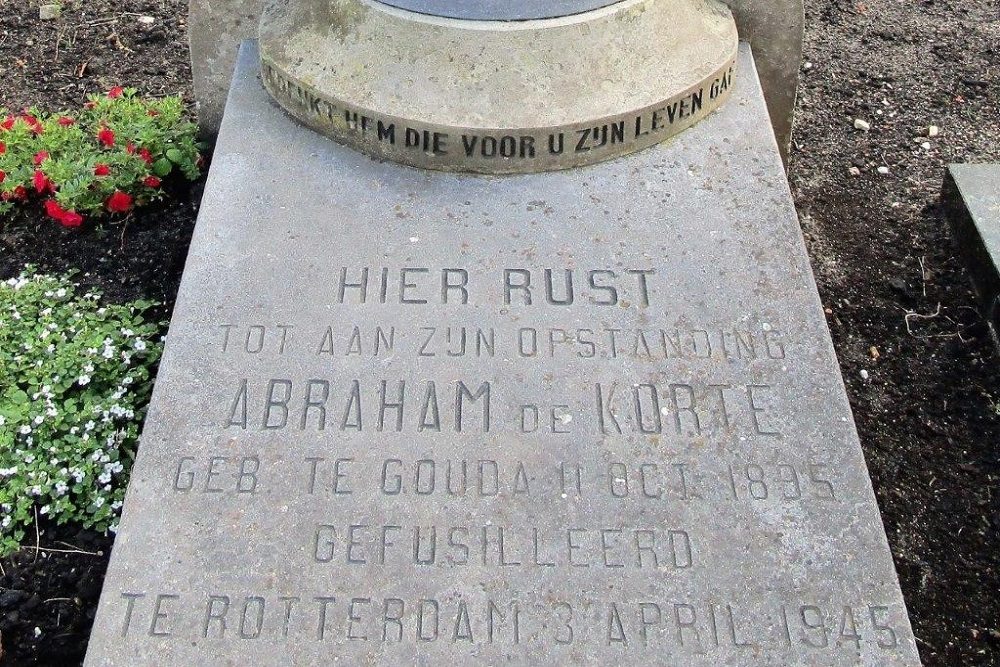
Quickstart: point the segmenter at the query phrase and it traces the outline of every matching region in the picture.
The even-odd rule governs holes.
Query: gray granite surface
[[[954,236],[971,275],[984,316],[989,323],[995,340],[1000,344],[1000,240],[1000,164],[951,164],[945,179],[944,197],[945,209],[950,220]]]
[[[672,141],[619,160],[573,171],[499,178],[445,174],[374,162],[296,125],[269,100],[258,80],[255,49],[246,45],[237,70],[91,641],[87,665],[830,665],[919,665],[917,652],[773,135],[747,48],[733,98],[718,112]]]

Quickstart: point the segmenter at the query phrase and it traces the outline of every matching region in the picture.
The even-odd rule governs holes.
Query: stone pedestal
[[[802,49],[803,15],[802,0],[725,0],[735,17],[741,40],[753,46],[759,73],[773,128],[778,140],[780,150],[784,155],[791,138],[792,121]],[[246,38],[255,38],[263,0],[190,0],[189,27],[195,95],[197,99],[199,122],[205,134],[214,136],[218,131],[239,40]],[[512,4],[498,0],[480,0],[464,4],[480,6],[495,12]],[[579,3],[604,4],[604,0],[566,0],[562,2],[551,0],[540,4],[547,6],[574,5]],[[441,7],[454,5],[446,0],[397,0],[412,5],[424,3]]]
[[[261,20],[260,43],[264,85],[281,106],[305,124],[367,154],[419,167],[481,173],[523,173],[575,167],[623,155],[656,144],[693,125],[724,103],[732,86],[738,37],[731,11],[717,0],[621,0],[590,11],[535,20],[501,21],[460,20],[405,11],[375,0],[290,0],[269,5]],[[550,7],[549,3],[528,3],[528,7]],[[550,11],[570,11],[557,3]],[[482,15],[465,5],[468,16]],[[497,9],[488,16],[507,16]]]
[[[248,45],[237,69],[91,642],[86,665],[500,665],[918,665],[917,652],[749,50],[744,48],[731,100],[707,119],[665,144],[591,167],[527,176],[489,177],[434,172],[374,161],[298,125],[271,101],[258,80],[258,54]]]

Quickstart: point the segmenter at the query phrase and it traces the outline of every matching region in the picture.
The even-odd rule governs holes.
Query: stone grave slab
[[[294,665],[609,664],[632,665],[917,665],[918,655],[750,52],[744,45],[732,97],[719,111],[671,141],[617,160],[575,170],[501,178],[423,171],[372,160],[312,133],[283,114],[262,89],[252,42],[241,53],[87,657],[87,665]]]
[[[1000,329],[1000,164],[953,164],[948,167],[943,195],[944,204],[956,241],[971,275],[985,317],[990,325],[994,338],[998,340]]]

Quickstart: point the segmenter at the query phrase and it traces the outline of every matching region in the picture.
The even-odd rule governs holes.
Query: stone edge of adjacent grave
[[[993,193],[994,200],[1000,203],[1000,164],[950,164],[945,174],[941,201],[957,247],[970,274],[982,313],[989,326],[995,343],[1000,347],[1000,205],[995,219],[991,220],[985,215],[986,199],[990,195],[974,180],[985,178],[997,188]],[[996,228],[991,234],[987,226],[992,224]]]
[[[804,19],[803,0],[725,0],[734,13],[741,41],[748,41],[753,47],[759,75],[782,157],[786,159],[792,132],[792,119],[796,96],[802,50]],[[265,0],[190,0],[188,26],[194,88],[201,128],[206,136],[214,137],[218,133],[229,87],[229,82],[241,40],[256,37],[259,17]]]

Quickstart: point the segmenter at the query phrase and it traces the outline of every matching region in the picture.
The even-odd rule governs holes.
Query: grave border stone
[[[946,172],[942,193],[942,203],[957,247],[970,274],[974,288],[980,303],[980,308],[988,324],[995,343],[1000,347],[1000,164],[950,164]]]

